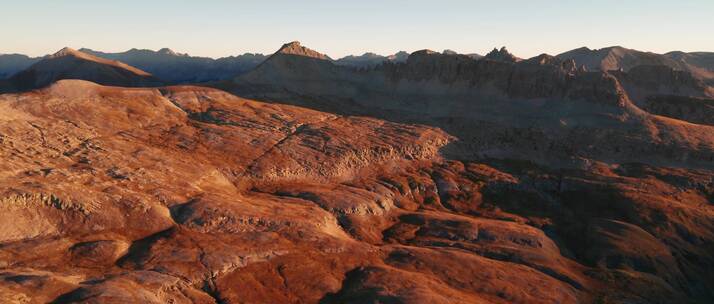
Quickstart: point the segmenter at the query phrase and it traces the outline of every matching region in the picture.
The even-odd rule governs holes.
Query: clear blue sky
[[[334,57],[371,52],[390,54],[400,50],[413,51],[426,48],[439,51],[449,48],[464,53],[484,53],[497,46],[506,46],[519,57],[530,57],[544,52],[554,54],[582,46],[597,48],[616,45],[656,52],[675,50],[692,51],[714,51],[714,0],[645,1],[635,0],[561,1],[453,0],[408,1],[368,0],[355,1],[337,0],[210,1],[154,0],[91,1],[87,0],[2,0],[0,7],[0,53],[21,53],[36,55],[51,53],[65,46],[76,48],[85,47],[106,51],[123,51],[133,47],[153,49],[168,47],[180,52],[215,57],[251,52],[272,53],[284,42],[299,40],[305,45]]]

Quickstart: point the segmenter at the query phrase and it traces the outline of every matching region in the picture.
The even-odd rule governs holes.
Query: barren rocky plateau
[[[0,149],[0,298],[2,303],[711,303],[714,299],[714,129],[710,115],[714,92],[702,66],[696,73],[644,54],[638,62],[618,48],[608,53],[579,49],[571,59],[544,55],[522,61],[501,48],[483,57],[424,51],[412,53],[406,61],[361,68],[336,65],[328,56],[291,42],[250,71],[235,78],[198,85],[167,85],[151,74],[129,65],[68,49],[38,62],[0,86]],[[617,70],[593,70],[617,65]]]

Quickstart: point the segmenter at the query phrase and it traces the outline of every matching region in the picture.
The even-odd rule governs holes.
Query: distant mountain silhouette
[[[585,66],[588,70],[599,71],[606,71],[621,70],[625,72],[639,66],[666,66],[679,71],[688,71],[696,78],[700,79],[710,84],[714,84],[714,53],[698,52],[692,53],[676,52],[672,52],[665,54],[660,54],[640,51],[619,46],[614,46],[598,49],[591,49],[584,47],[576,49],[555,56],[561,59],[572,59],[580,65]]]
[[[575,49],[555,56],[562,59],[573,59],[579,64],[585,65],[586,68],[590,70],[604,71],[617,70],[621,69],[627,71],[632,68],[639,65],[663,65],[679,69],[684,68],[682,64],[664,55],[630,49],[619,46],[597,49],[590,49],[586,47]]]
[[[392,55],[385,56],[369,52],[358,56],[351,55],[343,57],[334,61],[335,64],[343,66],[347,66],[359,68],[370,68],[386,62],[397,63],[405,62],[410,54],[404,51],[400,51]],[[474,58],[484,57],[478,54],[472,53],[464,55]],[[444,54],[454,55],[459,54],[451,50],[443,50]]]
[[[84,48],[79,51],[108,59],[121,61],[144,70],[169,83],[197,83],[229,79],[252,69],[263,61],[267,57],[263,55],[247,53],[242,55],[226,57],[215,59],[204,57],[196,57],[178,53],[166,48],[156,51],[141,49],[133,49],[119,53],[106,53]]]
[[[516,62],[521,60],[509,52],[506,48],[507,47],[502,47],[501,49],[497,49],[495,48],[490,52],[486,55],[483,58],[491,60],[509,62]]]
[[[690,53],[680,52],[670,52],[663,55],[682,64],[694,75],[704,80],[711,85],[714,85],[714,53],[710,52],[694,52]]]
[[[376,66],[385,62],[405,62],[409,54],[403,51],[401,51],[393,55],[385,56],[369,52],[362,55],[357,56],[351,55],[335,60],[335,64],[339,65],[346,66],[361,68],[367,68]]]
[[[6,79],[23,70],[42,59],[41,57],[30,57],[25,55],[17,54],[0,54],[0,79]]]
[[[69,48],[64,48],[55,54],[48,56],[8,79],[5,90],[24,90],[44,87],[56,81],[64,79],[74,79],[85,80],[105,85],[134,87],[141,86],[153,86],[160,85],[161,81],[150,74],[144,71],[121,62],[97,57],[92,55]]]

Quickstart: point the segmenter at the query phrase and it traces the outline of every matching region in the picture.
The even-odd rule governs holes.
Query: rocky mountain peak
[[[170,55],[175,56],[179,55],[179,54],[169,48],[161,48],[157,53],[165,55]]]
[[[424,50],[419,50],[412,53],[411,55],[429,55],[438,54],[440,53],[427,49],[422,49]]]
[[[497,61],[514,62],[518,61],[517,57],[516,57],[507,50],[505,46],[504,46],[500,49],[494,48],[492,51],[487,54],[484,58]]]
[[[555,57],[547,54],[542,54],[535,57],[528,59],[527,62],[536,64],[541,65],[552,65],[561,63],[562,62]]]
[[[577,48],[570,51],[568,52],[574,52],[579,53],[585,52],[589,52],[593,51],[589,48],[585,46],[582,47],[578,48]]]
[[[441,53],[426,49],[422,49],[424,50],[419,50],[414,52],[409,55],[406,61],[407,62],[418,65],[421,63],[425,63],[427,62],[434,63],[435,58],[439,58],[445,56],[441,54]]]
[[[573,59],[569,59],[562,61],[561,65],[563,69],[569,72],[574,72],[579,71],[578,68],[576,61]],[[559,60],[555,57],[552,58],[554,58],[557,60]]]
[[[299,41],[295,41],[288,43],[284,44],[275,54],[280,54],[293,55],[307,57],[324,60],[332,60],[326,55],[318,52],[308,48],[301,45]]]
[[[67,56],[80,56],[82,53],[76,50],[69,47],[65,47],[63,48],[50,56],[50,57],[55,58]]]
[[[74,48],[65,47],[53,54],[47,57],[47,59],[54,59],[66,57],[72,57],[84,60],[96,62],[104,64],[115,65],[121,64],[122,63],[107,60],[102,58],[97,57],[89,53],[84,52],[73,49]]]
[[[387,57],[389,60],[398,62],[402,62],[406,60],[408,58],[409,54],[408,52],[404,51],[400,51],[396,53]]]

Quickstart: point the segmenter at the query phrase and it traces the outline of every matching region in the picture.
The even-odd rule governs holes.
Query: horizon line
[[[0,52],[0,55],[23,55],[32,58],[40,58],[51,55],[65,48],[71,48],[79,51],[83,49],[98,52],[110,54],[123,53],[135,50],[157,52],[167,49],[179,55],[183,55],[191,57],[208,58],[215,60],[223,58],[234,57],[251,54],[256,55],[270,56],[279,50],[279,45],[275,50],[267,52],[253,51],[239,51],[232,54],[217,56],[210,56],[187,52],[176,51],[174,48],[166,47],[162,47],[157,49],[136,47],[131,47],[120,51],[115,50],[97,49],[84,46],[79,48],[75,48],[68,46],[62,46],[54,51],[43,54],[35,54],[19,52]],[[541,52],[535,55],[521,56],[517,53],[509,49],[508,46],[494,47],[493,49],[498,49],[505,47],[515,56],[526,59],[545,54],[554,56],[577,49],[586,48],[592,51],[616,47],[650,53],[663,55],[668,53],[679,52],[689,53],[714,52],[705,50],[689,51],[679,49],[675,50],[670,50],[665,52],[653,51],[642,49],[626,47],[621,44],[607,46],[596,48],[592,48],[588,46],[582,46],[568,49],[563,51],[551,53],[547,52]],[[410,51],[403,49],[388,53],[380,53],[376,51],[370,51],[354,52],[350,54],[339,56],[333,56],[327,53],[301,43],[301,45],[311,49],[335,59],[339,59],[351,56],[361,56],[369,53],[384,56],[389,56],[401,52],[405,52],[409,54],[424,50],[428,50],[440,53],[447,51],[454,51],[460,54],[472,54],[485,55],[492,50],[490,49],[484,52],[472,51],[459,51],[449,48],[442,50],[436,50],[428,48],[422,48]],[[291,42],[300,42],[298,39]]]

